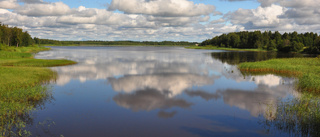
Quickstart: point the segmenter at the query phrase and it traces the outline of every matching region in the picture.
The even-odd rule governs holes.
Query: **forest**
[[[198,44],[194,42],[178,41],[180,42],[170,41],[163,41],[159,42],[155,41],[100,41],[96,40],[82,41],[63,41],[47,39],[42,39],[36,38],[34,39],[36,44],[43,45],[61,46],[78,45],[128,45],[128,46],[132,45],[151,46],[169,46],[167,45],[174,46],[191,46],[196,44]]]
[[[277,31],[273,32],[269,31],[260,32],[262,31],[255,31],[251,32],[245,31],[240,32],[234,32],[217,36],[211,39],[207,39],[200,44],[200,46],[205,46],[210,45],[220,47],[234,48],[245,49],[262,49],[274,51],[287,52],[302,52],[316,54],[320,54],[320,36],[316,33],[310,32],[302,33],[298,34],[297,32],[287,33],[282,34]]]
[[[23,31],[21,28],[15,27],[10,27],[7,25],[1,24],[0,22],[0,46],[4,45],[9,46],[14,46],[18,47],[25,46],[23,47],[29,46],[34,44],[34,41],[31,36],[27,31]]]

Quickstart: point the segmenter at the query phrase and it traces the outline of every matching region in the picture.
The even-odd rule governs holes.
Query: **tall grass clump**
[[[300,90],[300,91],[305,92],[311,93],[318,94],[320,93],[320,58],[291,58],[287,59],[273,59],[265,61],[257,62],[250,62],[242,63],[238,65],[239,69],[243,72],[264,72],[271,73],[286,74],[291,75],[299,79],[297,86]]]
[[[43,86],[39,85],[40,86],[22,88],[14,90],[12,90],[4,96],[0,95],[0,106],[6,106],[4,107],[0,107],[0,136],[31,136],[31,133],[29,131],[25,130],[26,125],[30,123],[27,123],[32,121],[32,117],[30,116],[30,112],[40,105],[43,105],[45,101],[52,98],[51,92],[47,91],[47,86]]]
[[[276,105],[275,114],[276,114],[274,118],[272,119],[265,119],[262,123],[264,127],[270,131],[274,129],[287,133],[292,136],[320,136],[320,105],[319,96],[314,96],[311,94],[307,93],[303,93],[303,95],[299,98],[287,99],[289,100],[279,102],[278,104],[273,104]],[[269,110],[272,111],[274,110]]]

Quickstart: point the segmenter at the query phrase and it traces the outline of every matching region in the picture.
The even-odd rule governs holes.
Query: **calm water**
[[[295,55],[279,55],[272,53],[232,52],[208,50],[193,50],[180,47],[54,47],[51,51],[40,52],[35,58],[52,59],[69,59],[79,62],[75,65],[51,68],[59,73],[59,78],[52,84],[52,99],[48,101],[35,112],[28,128],[34,136],[74,136],[78,137],[99,136],[185,136],[287,136],[287,134],[276,130],[267,132],[263,120],[271,118],[265,115],[265,111],[272,109],[269,104],[274,104],[280,100],[300,96],[293,88],[294,79],[274,75],[248,76],[243,76],[234,64],[248,60],[254,61]]]

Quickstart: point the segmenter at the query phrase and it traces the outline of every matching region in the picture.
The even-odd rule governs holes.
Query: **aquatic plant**
[[[25,128],[28,122],[32,121],[30,114],[31,111],[35,110],[36,107],[43,105],[45,101],[52,98],[52,95],[47,86],[43,86],[40,85],[33,87],[20,88],[12,91],[4,95],[0,95],[0,136],[30,136],[31,134],[29,131],[25,130]]]
[[[320,136],[320,101],[318,96],[314,96],[308,93],[305,93],[299,98],[288,99],[284,101],[281,101],[277,104],[273,104],[277,108],[268,110],[265,115],[268,115],[270,113],[275,113],[275,116],[271,119],[265,119],[261,123],[268,131],[272,131],[273,128],[280,131],[285,132],[293,136]]]

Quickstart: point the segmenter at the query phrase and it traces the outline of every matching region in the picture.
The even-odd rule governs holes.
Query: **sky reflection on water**
[[[216,135],[233,136],[279,136],[285,134],[268,134],[258,125],[259,116],[263,116],[266,109],[270,109],[267,104],[274,103],[279,99],[283,99],[300,95],[293,88],[294,80],[274,75],[254,76],[243,76],[239,71],[236,66],[213,56],[211,52],[219,53],[224,51],[191,50],[180,47],[55,47],[50,51],[40,52],[35,58],[53,59],[62,58],[78,61],[77,65],[51,68],[59,73],[59,77],[53,87],[55,101],[46,105],[46,109],[37,111],[35,121],[42,121],[49,117],[57,124],[49,130],[55,134],[69,136],[101,136],[105,135],[112,136],[198,136],[212,136]],[[31,125],[29,128],[40,135],[47,134]]]

